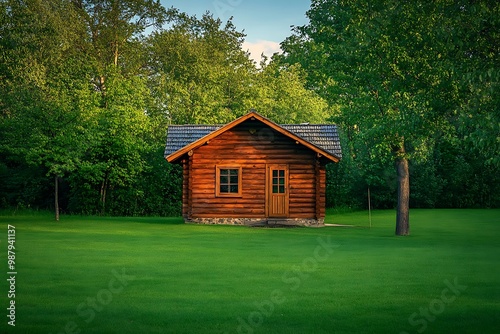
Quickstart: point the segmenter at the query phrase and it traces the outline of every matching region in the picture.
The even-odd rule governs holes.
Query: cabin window
[[[216,197],[240,197],[242,193],[242,181],[241,183],[242,175],[242,168],[233,166],[216,166]]]
[[[272,193],[275,194],[281,194],[285,193],[285,170],[273,170],[272,173]]]

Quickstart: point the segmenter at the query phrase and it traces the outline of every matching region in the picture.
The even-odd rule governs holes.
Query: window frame
[[[272,170],[273,174],[271,176],[271,193],[274,194],[285,194],[286,192],[286,170],[282,169],[274,169]],[[278,172],[276,174],[278,175],[274,176],[274,172]],[[280,172],[284,172],[282,176]],[[276,179],[277,183],[274,183]],[[277,190],[276,192],[273,190]]]
[[[216,165],[216,173],[215,196],[218,197],[242,197],[242,168],[241,166],[231,165]],[[232,192],[220,192],[220,187],[221,183],[220,182],[221,170],[238,170],[238,192],[230,193]]]

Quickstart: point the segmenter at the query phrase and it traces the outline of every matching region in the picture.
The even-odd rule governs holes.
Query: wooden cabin
[[[279,125],[253,111],[225,125],[170,125],[168,129],[165,157],[168,162],[181,164],[183,168],[183,200],[182,213],[186,222],[210,224],[228,224],[249,225],[278,224],[312,226],[320,226],[324,225],[325,209],[325,164],[332,162],[338,162],[341,158],[341,149],[336,125]]]

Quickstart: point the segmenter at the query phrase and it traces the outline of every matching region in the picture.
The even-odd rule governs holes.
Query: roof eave
[[[240,117],[235,120],[216,130],[206,135],[186,146],[169,155],[165,159],[169,162],[174,162],[188,152],[201,146],[208,141],[214,138],[237,125],[257,114],[254,111]]]
[[[316,153],[327,158],[328,159],[336,163],[340,161],[340,158],[328,152],[312,143],[293,133],[285,129],[272,121],[258,114],[257,113],[255,117],[275,130],[292,139],[312,150]]]
[[[320,148],[297,135],[287,130],[270,120],[253,111],[245,115],[208,134],[188,145],[176,151],[165,157],[166,160],[170,163],[174,162],[190,151],[201,146],[210,140],[249,119],[253,117],[275,130],[305,146],[322,156],[336,163],[340,161],[340,158]]]

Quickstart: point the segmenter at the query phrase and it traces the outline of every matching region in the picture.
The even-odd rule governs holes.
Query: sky
[[[183,12],[200,17],[207,11],[211,12],[214,16],[219,18],[225,23],[232,15],[234,24],[239,32],[243,30],[247,36],[242,49],[250,51],[252,58],[259,63],[261,52],[271,57],[274,52],[280,52],[279,45],[286,37],[291,35],[291,25],[299,26],[307,24],[308,21],[305,15],[306,11],[310,8],[310,0],[160,0],[164,7],[169,8],[173,6]]]

